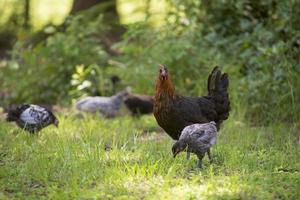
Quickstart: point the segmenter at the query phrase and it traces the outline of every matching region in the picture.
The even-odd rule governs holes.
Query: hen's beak
[[[168,78],[168,73],[167,68],[163,65],[161,65],[160,68],[160,76],[162,80],[167,80]]]

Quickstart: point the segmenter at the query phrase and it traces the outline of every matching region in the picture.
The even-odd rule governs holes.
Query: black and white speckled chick
[[[212,121],[212,122],[200,124],[193,124],[188,126],[184,128],[178,141],[173,145],[172,150],[172,151],[175,158],[177,154],[186,149],[187,153],[187,159],[189,159],[190,153],[195,153],[197,156],[199,160],[198,161],[198,167],[202,169],[202,160],[205,155],[207,152],[210,162],[212,162],[212,157],[210,153],[210,147],[214,145],[216,142],[217,134],[217,130],[216,123]]]
[[[24,105],[19,105],[16,109],[12,109],[8,111],[7,118],[6,120],[10,122],[16,122],[17,125],[21,128],[31,133],[35,133],[40,131],[42,129],[52,124],[56,125],[57,127],[59,122],[57,119],[51,111],[43,107],[37,105],[29,104],[22,104]]]

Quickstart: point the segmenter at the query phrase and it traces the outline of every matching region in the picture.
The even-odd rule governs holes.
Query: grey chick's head
[[[57,127],[59,126],[59,121],[56,117],[52,112],[49,112],[50,116],[51,124],[52,124]]]
[[[182,151],[185,150],[186,146],[187,148],[187,143],[182,140],[178,140],[177,143],[176,141],[172,147],[172,151],[174,158],[175,158],[177,154],[178,154]]]
[[[56,117],[53,123],[54,126],[58,127],[59,126],[59,122],[57,118]]]
[[[209,123],[215,126],[216,126],[216,125],[215,121],[210,121]]]
[[[117,93],[116,96],[117,97],[121,99],[125,98],[130,92],[130,88],[128,87],[124,89],[124,90]]]

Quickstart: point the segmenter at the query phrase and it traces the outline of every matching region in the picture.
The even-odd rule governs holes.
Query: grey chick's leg
[[[207,153],[209,160],[211,164],[213,163],[213,159],[211,153],[210,148],[208,148]]]
[[[202,160],[205,154],[201,154],[203,155],[196,155],[198,156],[198,160],[197,167],[201,169],[202,169]]]
[[[190,152],[187,151],[186,158],[186,160],[189,160],[190,158]]]
[[[202,169],[202,160],[199,159],[197,163],[197,167],[200,169]]]

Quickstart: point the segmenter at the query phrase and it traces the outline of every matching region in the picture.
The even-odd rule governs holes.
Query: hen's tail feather
[[[212,88],[216,87],[215,86],[215,82],[216,74],[218,70],[218,66],[216,66],[212,71],[208,78],[207,88],[209,95],[211,92]]]
[[[225,120],[228,118],[230,109],[230,105],[228,93],[228,89],[229,83],[228,74],[224,73],[223,75],[217,66],[213,69],[213,70],[209,76],[208,81],[208,94],[215,102],[216,106],[216,110],[218,114],[218,119],[221,121]]]

